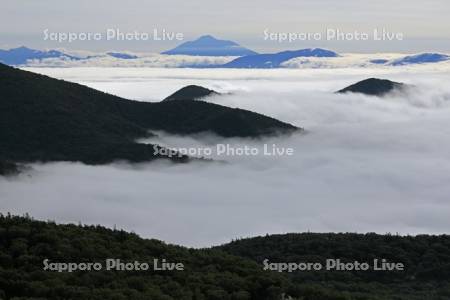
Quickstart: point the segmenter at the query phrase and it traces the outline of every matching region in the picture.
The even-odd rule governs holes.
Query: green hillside
[[[143,239],[134,234],[118,230],[112,230],[97,226],[57,225],[51,222],[38,222],[27,218],[0,216],[0,299],[150,299],[154,300],[187,299],[278,299],[288,281],[278,274],[266,273],[254,262],[224,253],[218,250],[196,250],[166,244],[160,241]],[[184,264],[185,271],[105,271],[83,271],[71,272],[43,271],[44,259],[54,262],[103,262],[108,258],[119,259],[129,262],[150,262],[155,258]]]
[[[205,299],[231,300],[244,299],[262,300],[267,299],[292,299],[315,300],[351,300],[356,299],[379,300],[448,300],[450,293],[449,258],[450,238],[446,236],[430,236],[406,237],[370,234],[363,235],[351,234],[297,234],[277,235],[241,240],[209,249],[193,249],[172,245],[156,240],[143,239],[132,233],[104,228],[100,226],[58,225],[53,222],[34,221],[30,217],[0,216],[0,299],[188,299],[192,300]],[[382,257],[395,261],[403,261],[407,267],[405,273],[373,272],[310,272],[282,273],[264,270],[263,260],[283,262],[318,261],[329,258],[339,258],[344,261],[365,260]],[[112,270],[61,272],[44,270],[44,260],[61,263],[103,262],[108,259],[120,259],[125,262],[152,262],[154,258],[184,264],[184,271],[120,271]]]
[[[450,299],[450,236],[446,235],[436,236],[425,235],[411,236],[385,235],[371,234],[331,233],[322,234],[314,233],[304,233],[298,234],[271,235],[240,240],[235,241],[217,248],[230,254],[248,258],[263,265],[265,258],[270,262],[318,262],[326,266],[326,259],[340,259],[342,263],[353,262],[369,262],[372,267],[374,259],[380,260],[385,259],[389,262],[401,263],[405,266],[404,271],[375,271],[371,268],[366,271],[340,271],[332,270],[284,272],[296,285],[313,284],[325,289],[339,290],[357,299],[361,296],[368,297],[382,297],[378,299]]]

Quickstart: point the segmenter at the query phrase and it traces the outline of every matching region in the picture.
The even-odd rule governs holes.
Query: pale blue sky
[[[123,31],[132,31],[149,32],[155,28],[184,33],[186,41],[204,34],[211,34],[219,38],[234,40],[247,47],[259,51],[271,51],[319,46],[342,52],[406,52],[435,51],[450,52],[450,0],[384,0],[372,1],[350,0],[278,0],[240,1],[234,0],[222,1],[200,0],[187,1],[183,0],[130,0],[126,1],[106,0],[82,0],[72,1],[50,0],[3,1],[0,13],[0,48],[7,48],[22,45],[38,48],[63,48],[83,50],[123,50],[157,52],[170,48],[180,43],[176,41],[148,41],[128,42],[98,41],[63,43],[43,40],[45,28],[55,32],[99,32],[104,33],[107,28],[118,28]],[[404,41],[317,41],[286,43],[278,43],[274,41],[265,41],[263,32],[266,28],[271,32],[323,32],[328,28],[337,28],[346,32],[367,32],[372,33],[373,29],[383,27],[393,32],[403,32]]]

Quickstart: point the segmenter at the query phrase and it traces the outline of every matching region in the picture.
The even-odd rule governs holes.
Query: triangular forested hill
[[[201,86],[193,85],[188,85],[178,90],[169,96],[162,101],[188,100],[196,100],[212,95],[219,95],[219,93],[213,90],[208,89]]]
[[[338,91],[338,93],[348,93],[346,92],[359,93],[369,95],[378,96],[382,96],[395,90],[400,90],[408,86],[402,83],[391,81],[386,79],[370,78],[358,82]]]

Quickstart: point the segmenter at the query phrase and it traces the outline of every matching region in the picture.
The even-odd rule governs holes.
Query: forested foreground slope
[[[0,216],[0,298],[5,299],[194,299],[280,299],[289,295],[297,299],[321,300],[326,299],[449,299],[450,291],[448,276],[449,238],[445,236],[422,236],[415,238],[404,238],[392,236],[340,234],[307,234],[271,236],[239,241],[218,248],[206,249],[193,249],[172,245],[156,240],[143,239],[135,234],[119,230],[108,229],[100,226],[58,225],[53,222],[35,221],[28,217],[8,216]],[[407,263],[408,269],[405,275],[395,274],[362,275],[351,272],[339,273],[281,273],[263,270],[263,264],[259,262],[263,257],[275,261],[319,260],[326,257],[340,257],[344,260],[365,259],[378,256],[401,260]],[[62,272],[44,270],[44,260],[51,262],[104,262],[107,258],[120,259],[125,262],[150,262],[156,259],[182,263],[185,271],[117,271],[113,270]]]

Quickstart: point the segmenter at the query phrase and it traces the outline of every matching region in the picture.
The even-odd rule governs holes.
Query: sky
[[[229,144],[233,148],[248,146],[262,149],[263,144],[295,149],[293,155],[263,156],[243,156],[223,155],[218,158],[228,163],[193,163],[176,165],[160,162],[130,165],[123,163],[99,166],[66,163],[32,164],[32,168],[17,177],[0,179],[0,206],[3,212],[18,214],[28,213],[37,219],[88,224],[98,224],[131,230],[147,238],[157,238],[168,242],[197,247],[216,245],[241,237],[288,232],[365,232],[413,234],[424,233],[447,233],[450,226],[450,185],[450,108],[449,65],[438,64],[384,69],[359,68],[322,69],[235,70],[229,69],[85,68],[27,68],[32,71],[75,82],[131,99],[154,102],[189,84],[196,84],[226,93],[205,99],[218,104],[252,110],[304,128],[306,133],[259,139],[221,139],[207,135],[180,137],[158,132],[158,136],[144,142],[152,142],[171,147],[214,148],[215,143]],[[337,94],[333,92],[370,76],[389,79],[414,85],[405,93],[394,93],[383,98],[354,94]]]
[[[372,1],[350,0],[297,0],[223,1],[195,0],[191,1],[177,0],[130,0],[126,1],[106,0],[91,1],[87,0],[70,1],[50,0],[21,0],[19,1],[3,1],[0,13],[0,48],[8,48],[24,45],[40,49],[59,48],[74,50],[104,51],[111,50],[126,50],[138,52],[159,52],[175,46],[181,42],[172,40],[120,41],[103,39],[91,41],[60,42],[52,40],[44,40],[44,31],[55,33],[99,33],[106,35],[106,29],[118,29],[122,32],[142,32],[152,33],[155,28],[159,34],[164,31],[183,34],[184,41],[193,39],[205,34],[211,34],[219,38],[234,40],[244,46],[260,52],[272,52],[284,49],[295,49],[307,47],[323,47],[342,52],[412,52],[433,51],[450,52],[450,23],[447,18],[450,13],[450,3],[446,0],[401,0],[397,1],[387,0]],[[326,40],[324,36],[319,40],[308,40],[289,42],[280,42],[265,38],[264,32],[275,33],[324,33],[328,30],[338,31],[355,36],[357,32],[371,34],[370,40]],[[377,41],[372,39],[374,29],[382,30],[384,27],[389,33],[402,34],[404,39]]]

